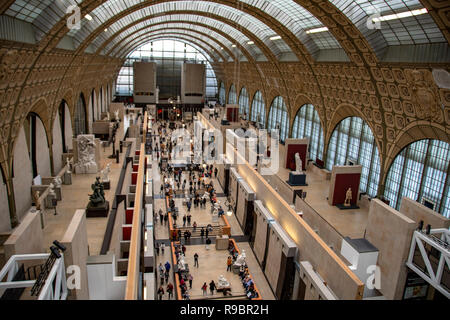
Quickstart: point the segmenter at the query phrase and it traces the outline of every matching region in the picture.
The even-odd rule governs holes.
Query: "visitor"
[[[200,234],[202,239],[203,239],[205,232],[204,227],[201,227]]]
[[[208,238],[209,233],[209,229],[207,228],[206,227],[205,234],[206,238]]]
[[[195,253],[194,256],[194,267],[197,267],[198,269],[199,265],[198,260],[199,256],[198,253]]]
[[[227,272],[230,271],[231,273],[232,269],[231,269],[233,261],[231,256],[229,256],[227,260]]]
[[[216,284],[215,284],[214,280],[212,280],[209,285],[210,291],[212,296],[213,294],[214,296],[214,290],[217,290]]]
[[[164,255],[165,245],[164,243],[161,243],[161,251],[162,255]]]
[[[169,282],[166,289],[168,293],[168,297],[169,295],[168,299],[170,300],[173,296],[173,288],[174,290],[173,284]]]
[[[203,295],[206,296],[207,294],[207,285],[205,281],[202,287],[201,287]]]
[[[165,273],[164,268],[161,272],[160,270],[160,285],[162,286],[164,283],[165,277]]]
[[[193,226],[193,231],[196,232],[197,225],[196,221],[194,221]]]
[[[187,225],[190,226],[191,224],[191,219],[192,217],[190,213],[187,215]]]
[[[168,260],[165,264],[165,268],[167,272],[169,272],[171,268],[171,265]]]
[[[192,286],[193,276],[190,274],[189,273],[187,278],[189,282],[189,288],[192,289]]]
[[[183,227],[187,226],[186,225],[186,221],[187,219],[186,215],[187,214],[183,215]]]
[[[162,300],[162,298],[164,294],[164,290],[162,286],[163,285],[161,285],[158,290],[157,293],[157,294],[159,298],[159,300]]]
[[[205,246],[206,250],[209,250],[209,246],[211,243],[211,242],[210,238],[207,238],[206,241],[206,248]]]
[[[164,273],[165,278],[165,282],[168,283],[169,273],[166,269],[165,275]]]
[[[215,178],[217,178],[218,170],[219,169],[215,168],[214,171]]]
[[[182,250],[181,248],[183,254],[184,256],[186,252],[186,248],[183,244],[182,246]]]

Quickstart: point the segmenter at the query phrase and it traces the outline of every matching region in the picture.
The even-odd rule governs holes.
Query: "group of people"
[[[164,265],[164,266],[160,263],[158,268],[160,279],[160,286],[157,291],[157,295],[159,300],[163,300],[162,299],[165,293],[163,286],[165,282],[167,284],[166,289],[166,291],[168,295],[168,299],[171,299],[173,296],[173,292],[174,288],[173,284],[169,281],[169,274],[171,267],[171,265],[168,260]]]

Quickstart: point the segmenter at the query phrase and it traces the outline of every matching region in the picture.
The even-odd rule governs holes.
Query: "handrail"
[[[142,217],[141,217],[143,198],[144,177],[146,169],[145,168],[146,163],[145,144],[148,117],[146,111],[144,115],[143,137],[140,149],[138,175],[136,185],[136,189],[133,215],[132,228],[130,242],[129,257],[127,273],[127,279],[125,295],[125,300],[138,300],[139,277],[141,240],[141,223]]]

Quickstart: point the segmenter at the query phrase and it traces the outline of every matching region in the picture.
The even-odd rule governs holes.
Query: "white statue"
[[[180,254],[180,257],[178,262],[178,266],[179,270],[183,270],[181,271],[185,270],[185,264],[184,255],[182,254]]]
[[[58,176],[56,176],[53,181],[54,184],[56,188],[57,188],[61,187],[62,183],[62,179]]]
[[[352,196],[352,192],[351,188],[349,188],[346,193],[346,197],[345,199],[344,206],[350,206],[351,204]]]
[[[221,287],[229,287],[230,285],[230,284],[227,280],[223,275],[220,275],[218,279],[218,286]]]
[[[242,250],[242,253],[239,255],[234,263],[234,265],[239,266],[239,267],[246,264],[245,260],[246,257],[245,250]]]
[[[97,173],[98,170],[96,161],[95,160],[95,154],[96,150],[95,137],[94,135],[79,135],[77,139],[78,157],[78,162],[75,166],[75,173]]]
[[[295,160],[296,168],[295,172],[298,173],[303,173],[302,162],[301,157],[300,159],[299,153],[295,153]]]
[[[49,188],[49,194],[51,197],[55,197],[56,199],[56,194],[54,189],[55,187],[53,183],[50,183]]]
[[[109,182],[109,174],[111,170],[110,168],[111,164],[111,162],[107,164],[105,168],[101,171],[102,181],[103,182]]]
[[[71,163],[68,157],[66,159],[67,170],[66,173],[71,173]]]
[[[119,110],[117,110],[114,112],[115,118],[115,120],[117,121],[121,120],[119,118]]]
[[[41,210],[41,206],[39,198],[40,198],[40,192],[38,191],[36,191],[33,196],[35,205],[37,211]]]

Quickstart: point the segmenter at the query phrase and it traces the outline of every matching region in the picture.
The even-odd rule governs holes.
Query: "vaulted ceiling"
[[[439,9],[450,6],[447,1],[391,0],[316,0],[312,1],[298,0],[221,0],[215,1],[119,0],[4,0],[0,7],[0,13],[32,26],[36,43],[48,48],[56,47],[64,40],[70,39],[77,54],[87,51],[123,58],[146,39],[177,37],[208,52],[209,56],[218,61],[232,61],[238,59],[262,61],[317,59],[320,52],[328,50],[342,51],[351,61],[354,47],[362,47],[376,60],[382,60],[388,48],[393,46],[412,45],[422,46],[438,44],[448,45],[450,37],[447,18]],[[80,27],[70,28],[68,22],[73,22],[78,9],[80,14]]]

